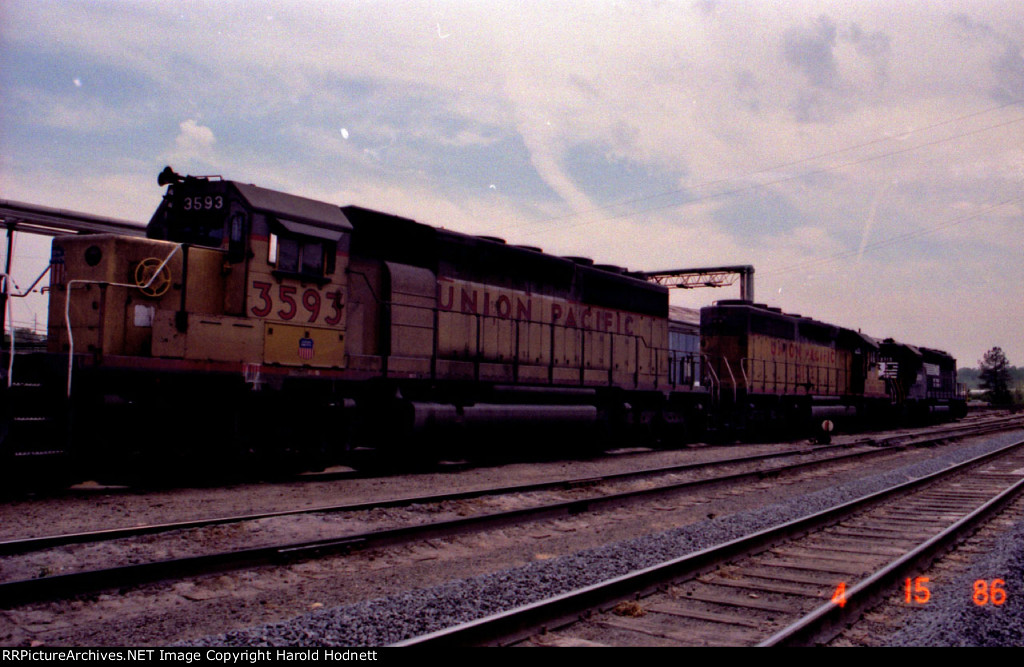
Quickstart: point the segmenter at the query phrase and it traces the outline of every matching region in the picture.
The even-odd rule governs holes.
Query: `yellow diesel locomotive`
[[[479,424],[568,430],[568,437],[587,438],[598,426],[657,423],[669,392],[684,386],[669,379],[667,290],[614,266],[595,266],[587,259],[557,257],[492,238],[468,236],[356,206],[339,207],[234,181],[178,176],[167,169],[160,177],[168,190],[142,238],[109,234],[57,237],[52,244],[48,352],[43,384],[66,389],[66,417],[59,430],[71,445],[67,453],[127,464],[155,452],[211,458],[246,453],[299,451],[321,459],[364,438],[403,447],[412,432],[432,429],[451,436]]]

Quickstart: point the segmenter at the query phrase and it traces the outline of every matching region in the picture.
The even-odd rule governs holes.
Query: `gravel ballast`
[[[832,488],[752,511],[714,518],[672,530],[494,573],[337,608],[323,609],[283,622],[201,638],[187,644],[197,646],[380,646],[503,611],[672,559],[785,522],[936,471],[1019,440],[1021,431],[986,437],[986,441],[943,453],[929,460],[878,475],[852,480],[837,480]],[[946,609],[937,604],[926,613],[942,619],[929,621],[937,634],[913,634],[907,644],[949,643],[967,645],[1021,643],[1024,624],[1022,595],[1016,594],[995,614],[975,613],[956,604]],[[975,578],[992,578],[991,572],[1015,573],[1016,579],[1006,575],[1008,591],[1020,591],[1024,559],[1024,526],[1000,539],[1002,548],[988,557],[1003,559],[996,563],[977,566],[985,571]]]
[[[886,642],[894,646],[972,646],[985,647],[1008,646],[1024,646],[1024,523],[1017,523],[1014,528],[999,537],[992,550],[973,562],[967,570],[947,585],[948,590],[958,592],[954,595],[936,596],[930,604],[915,613],[909,623]],[[988,604],[980,605],[971,600],[975,582],[984,581],[989,584],[996,579],[1003,579],[1007,598],[1002,605]]]

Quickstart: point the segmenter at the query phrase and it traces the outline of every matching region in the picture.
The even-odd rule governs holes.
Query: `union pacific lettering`
[[[760,348],[768,359],[772,361],[787,362],[809,365],[835,365],[837,361],[837,350],[822,346],[758,336],[754,336],[755,350]]]
[[[630,335],[634,335],[641,316],[615,310],[595,308],[561,299],[474,283],[441,278],[437,284],[437,302],[439,310],[507,319],[559,325],[570,328],[580,328],[592,331]]]

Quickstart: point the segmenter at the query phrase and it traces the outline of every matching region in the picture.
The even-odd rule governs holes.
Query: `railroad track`
[[[879,449],[927,445],[946,439],[979,435],[1024,425],[1024,417],[1008,417],[976,424],[945,425],[934,430],[876,438],[866,437],[849,443],[814,446],[801,446],[781,451],[702,462],[643,468],[603,475],[560,479],[534,483],[484,488],[449,493],[401,497],[377,501],[328,505],[298,509],[131,526],[26,538],[0,540],[0,556],[31,552],[66,545],[136,537],[161,533],[290,516],[354,512],[465,500],[500,495],[581,488],[609,482],[624,481],[752,463],[837,451],[847,451],[862,446],[870,446]],[[749,475],[770,475],[801,467],[784,466],[731,476],[713,477],[696,481],[693,486],[739,480]],[[832,462],[852,455],[845,453],[833,458],[823,459],[821,463]],[[867,453],[853,452],[852,457],[863,456]]]
[[[687,472],[815,454],[849,448],[861,443],[804,447],[777,452],[703,462],[637,469],[624,472],[554,480],[534,483],[483,488],[465,491],[417,496],[407,496],[377,501],[331,505],[308,508],[136,526],[0,541],[0,555],[12,555],[72,544],[136,537],[146,535],[282,517],[315,514],[344,513],[420,505],[434,504],[508,494],[573,489],[611,482],[650,478],[656,476]],[[719,478],[709,478],[700,483],[710,483]]]
[[[901,435],[890,438],[898,446],[871,440],[858,443],[873,446],[824,458],[656,486],[455,519],[350,534],[332,538],[236,549],[223,552],[0,582],[0,606],[4,606],[120,586],[185,577],[320,556],[362,548],[391,545],[432,538],[444,537],[574,514],[662,496],[700,487],[704,488],[738,483],[829,464],[878,455],[887,451],[964,434],[965,428],[958,427],[929,434],[925,437]],[[467,499],[496,494],[520,493],[558,488],[569,489],[728,465],[762,462],[774,458],[821,454],[839,449],[848,450],[850,445],[835,445],[824,447],[805,447],[784,452],[710,462],[644,469],[609,475],[412,498],[393,499],[384,502],[336,506],[80,533],[0,542],[0,553],[9,555],[101,540],[122,539],[210,526],[311,513],[345,512]],[[972,435],[978,430],[966,429]]]
[[[105,589],[226,571],[268,564],[275,564],[368,548],[394,545],[429,539],[444,538],[535,521],[575,515],[694,489],[714,487],[746,480],[753,480],[828,464],[882,454],[886,450],[871,448],[812,460],[724,475],[719,475],[570,500],[531,505],[520,509],[478,514],[465,517],[348,534],[336,537],[238,549],[202,555],[167,559],[0,582],[0,607]],[[410,497],[379,502],[316,508],[292,511],[88,532],[0,542],[0,553],[10,556],[29,554],[50,548],[101,541],[135,538],[152,534],[312,513],[360,511],[468,499],[501,494],[520,493],[554,489],[573,489],[632,479],[642,479],[684,471],[756,462],[778,457],[789,457],[833,451],[840,446],[827,446],[697,464],[689,464],[576,479],[419,497]]]
[[[402,642],[398,645],[507,644],[522,642],[549,645],[755,645],[805,644],[825,641],[868,608],[904,585],[910,602],[923,603],[931,593],[928,580],[917,576],[938,556],[1024,492],[1024,440],[931,475],[878,492],[849,503],[691,555],[500,614]]]

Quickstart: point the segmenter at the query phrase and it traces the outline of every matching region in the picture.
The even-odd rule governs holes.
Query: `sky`
[[[1013,365],[1024,365],[1024,4],[1017,0],[774,0],[586,1],[515,0],[435,1],[103,1],[4,0],[0,5],[0,197],[146,223],[161,200],[156,176],[166,164],[183,174],[217,175],[343,205],[359,204],[461,232],[493,235],[560,255],[580,255],[638,270],[753,264],[757,301],[877,336],[950,351],[962,366],[975,366],[987,349],[1000,345]],[[19,236],[15,241],[19,284],[29,283],[45,265],[49,241]],[[740,295],[737,287],[672,292],[672,304],[696,307]],[[38,301],[16,304],[15,320],[24,323],[46,317]]]

